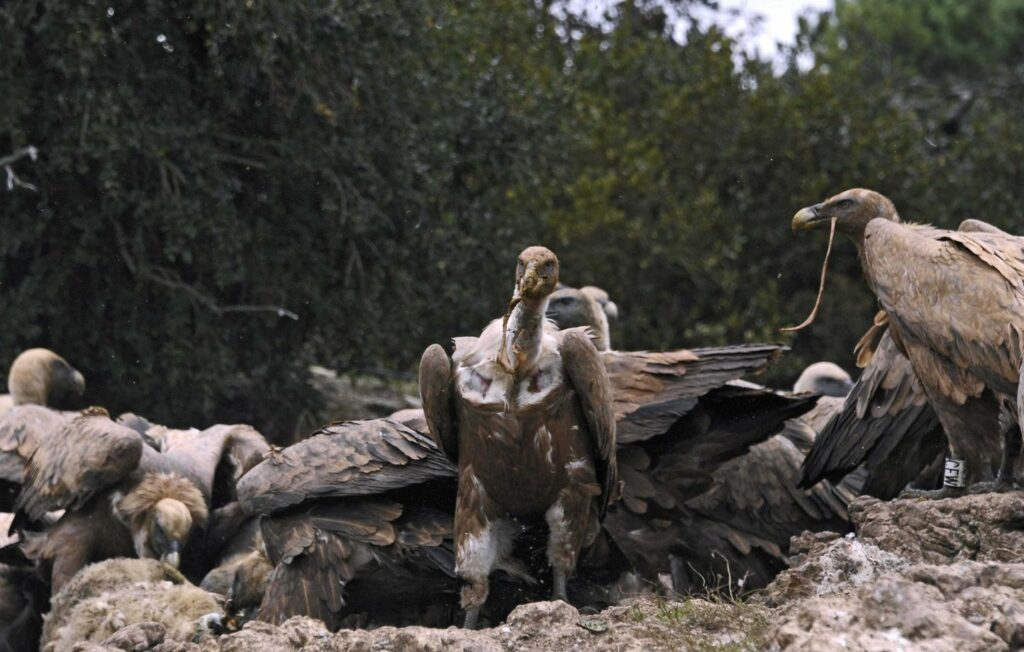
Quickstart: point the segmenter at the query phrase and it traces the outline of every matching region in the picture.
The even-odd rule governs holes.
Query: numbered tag
[[[944,487],[963,488],[966,482],[965,475],[965,464],[964,460],[951,459],[947,458],[945,461],[943,484]]]

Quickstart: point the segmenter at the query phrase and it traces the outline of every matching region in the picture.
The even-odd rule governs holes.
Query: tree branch
[[[243,304],[221,305],[212,297],[192,285],[185,282],[177,272],[160,266],[140,265],[128,251],[125,234],[116,220],[111,220],[113,225],[120,254],[126,266],[132,274],[146,279],[164,287],[185,292],[192,300],[194,304],[198,304],[218,315],[229,313],[254,312],[273,312],[279,317],[286,317],[296,321],[300,320],[298,314],[282,306],[267,304]]]
[[[23,188],[32,191],[38,191],[36,186],[19,178],[13,170],[13,164],[19,160],[27,156],[34,162],[38,156],[38,150],[33,146],[29,145],[18,150],[6,156],[0,158],[0,166],[6,171],[6,180],[7,190],[10,191],[17,187]]]

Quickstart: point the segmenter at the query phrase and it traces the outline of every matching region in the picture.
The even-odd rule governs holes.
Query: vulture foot
[[[969,493],[973,494],[994,493],[1004,493],[1021,490],[1023,488],[1019,481],[1014,477],[1001,477],[994,481],[976,483],[970,487]]]
[[[936,490],[906,489],[899,494],[898,498],[903,499],[919,499],[936,500],[959,497],[966,495],[967,489],[963,487],[945,487]]]

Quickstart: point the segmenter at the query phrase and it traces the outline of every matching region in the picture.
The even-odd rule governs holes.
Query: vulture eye
[[[839,208],[847,208],[853,205],[854,202],[850,199],[844,199],[837,202],[836,207]]]

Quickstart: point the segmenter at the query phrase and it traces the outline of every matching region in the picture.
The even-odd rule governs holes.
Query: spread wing
[[[26,512],[32,520],[39,520],[46,512],[58,509],[75,509],[85,504],[98,492],[119,482],[133,472],[140,463],[144,445],[141,437],[136,431],[112,422],[108,416],[87,410],[67,423],[32,454],[26,470],[24,486],[16,507]]]
[[[419,385],[424,414],[430,434],[437,447],[452,461],[456,461],[458,457],[458,436],[454,397],[454,373],[452,360],[440,345],[434,344],[427,348],[421,358],[419,370]]]
[[[703,395],[725,383],[762,370],[785,350],[783,346],[771,344],[741,345],[658,352],[637,351],[633,352],[606,351],[601,353],[613,390],[618,443],[628,443],[642,440],[665,433],[678,419],[689,412]]]
[[[569,383],[579,398],[595,453],[599,481],[603,486],[602,515],[608,504],[616,501],[620,494],[616,457],[616,429],[613,408],[614,399],[604,363],[590,339],[581,328],[561,332],[560,355]]]
[[[401,504],[380,498],[351,498],[318,503],[293,514],[265,517],[260,524],[268,556],[276,566],[259,612],[259,619],[278,624],[291,616],[302,615],[323,620],[331,630],[336,629],[344,608],[351,602],[371,602],[359,594],[353,595],[348,586],[357,576],[368,557],[375,560],[376,580],[365,583],[370,591],[383,580],[391,579],[396,592],[382,603],[394,607],[403,591],[411,591],[418,600],[431,600],[438,594],[437,580],[448,578],[451,592],[457,586],[450,543],[452,533],[451,516],[427,510],[405,510]],[[425,590],[418,579],[433,580],[432,590]]]
[[[863,463],[867,475],[863,492],[886,500],[894,497],[945,449],[946,443],[938,418],[908,360],[898,349],[887,328],[882,328],[877,344],[864,370],[839,410],[821,431],[803,463],[800,482],[801,487],[809,487],[823,479],[836,482]],[[880,327],[876,319],[875,332]]]
[[[337,496],[369,495],[420,484],[437,478],[456,478],[455,468],[428,437],[390,419],[375,419],[327,425],[306,439],[280,451],[272,451],[267,458],[242,477],[237,486],[238,497],[247,513],[269,514],[314,498]]]
[[[635,569],[650,580],[656,580],[658,574],[670,572],[670,559],[675,557],[684,568],[688,563],[703,564],[722,537],[713,533],[732,532],[735,528],[721,518],[701,514],[688,502],[714,489],[721,481],[717,472],[723,464],[746,455],[751,447],[788,427],[787,420],[797,418],[815,407],[817,400],[814,396],[793,396],[750,384],[728,384],[708,392],[696,407],[661,437],[619,447],[619,472],[623,480],[623,501],[610,510],[604,522],[605,529]]]

